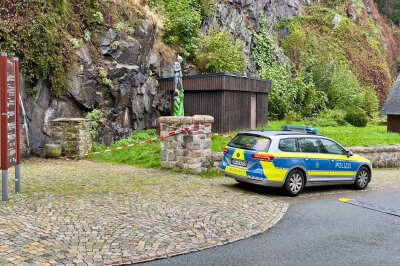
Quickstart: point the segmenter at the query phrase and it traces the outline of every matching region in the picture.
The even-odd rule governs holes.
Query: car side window
[[[322,153],[321,147],[318,139],[316,138],[300,138],[302,139],[298,139],[299,147],[300,152],[309,153]]]
[[[297,150],[296,139],[281,139],[279,142],[279,147],[278,145],[279,150],[283,151],[284,152],[297,152]]]
[[[329,154],[344,155],[346,154],[346,152],[341,146],[334,142],[330,140],[324,139],[320,139],[321,142],[325,150],[325,152]]]

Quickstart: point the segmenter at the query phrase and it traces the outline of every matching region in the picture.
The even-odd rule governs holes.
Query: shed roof
[[[381,110],[381,114],[384,115],[400,115],[400,74],[393,86],[392,92],[391,93],[386,102]]]
[[[257,78],[242,76],[235,75],[226,73],[219,73],[215,74],[204,74],[184,76],[183,79],[183,84],[184,90],[192,91],[199,90],[215,90],[238,91],[244,91],[264,93],[269,93],[271,90],[271,81],[269,80]],[[159,80],[160,88],[166,90],[173,91],[173,77],[168,78],[163,78]]]

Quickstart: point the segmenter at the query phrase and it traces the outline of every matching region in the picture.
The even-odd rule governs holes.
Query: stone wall
[[[177,168],[189,170],[190,172],[199,173],[208,169],[211,165],[211,158],[212,154],[211,149],[211,137],[209,133],[211,132],[211,126],[214,121],[214,118],[210,116],[197,115],[192,117],[175,117],[169,116],[159,118],[160,130],[160,135],[163,136],[169,136],[161,139],[161,166],[164,168]],[[205,129],[201,129],[196,131],[173,135],[169,137],[170,133],[179,129],[190,128],[195,128],[198,127],[205,127]]]
[[[72,156],[77,155],[81,156],[88,153],[92,151],[92,137],[91,133],[92,129],[92,125],[91,121],[87,119],[77,118],[60,118],[52,121],[51,133],[53,144],[61,144],[62,146],[63,154],[66,156]]]
[[[373,167],[380,168],[387,168],[400,167],[400,146],[384,146],[382,147],[348,147],[347,149],[351,150],[355,154],[362,156],[368,159],[373,163]],[[223,152],[216,152],[218,153],[213,153],[212,158],[213,163],[217,168],[221,162],[223,158]]]
[[[349,147],[348,149],[354,153],[362,156],[368,159],[373,163],[373,167],[383,168],[400,167],[400,146],[383,146],[381,147]]]

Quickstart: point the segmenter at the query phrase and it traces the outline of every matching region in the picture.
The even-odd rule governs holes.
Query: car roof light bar
[[[318,130],[318,129],[305,126],[299,126],[289,125],[285,125],[280,129],[283,131],[291,131],[305,133],[309,134],[318,135],[320,134]]]

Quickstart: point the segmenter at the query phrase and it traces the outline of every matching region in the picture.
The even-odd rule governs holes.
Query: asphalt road
[[[338,201],[339,196],[328,200],[321,198],[298,203],[291,206],[283,219],[273,228],[263,234],[227,245],[189,254],[142,264],[148,266],[175,265],[216,265],[220,266],[227,265],[344,265],[400,265],[400,217],[391,215],[344,203]],[[400,212],[400,191],[386,191],[362,193],[351,195],[354,199]]]

